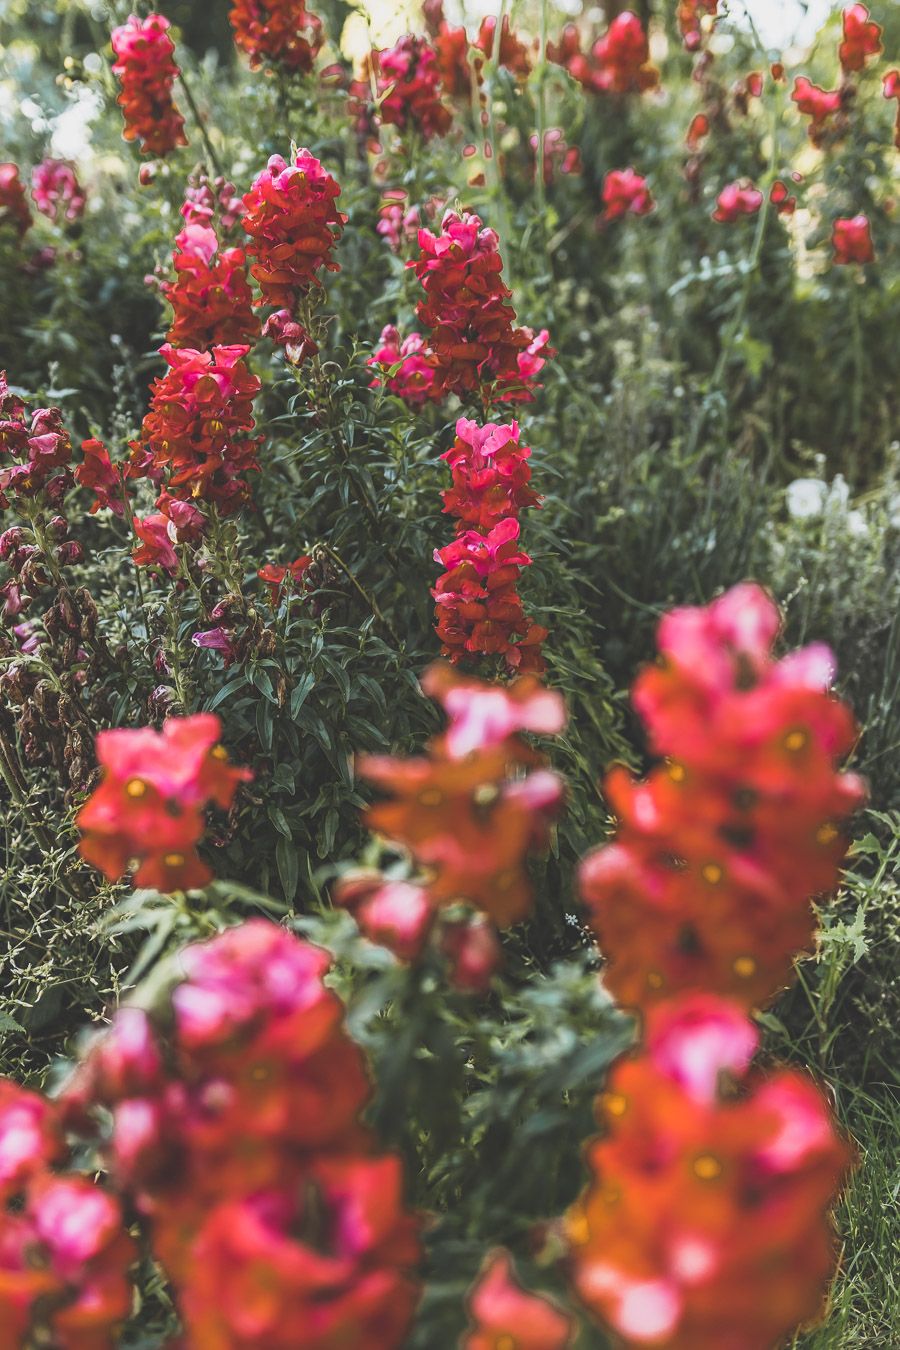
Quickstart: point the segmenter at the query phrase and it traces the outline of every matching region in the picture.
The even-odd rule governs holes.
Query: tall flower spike
[[[246,210],[242,224],[248,236],[247,253],[256,259],[250,270],[260,287],[263,303],[294,312],[297,301],[315,285],[321,285],[320,271],[339,271],[333,252],[343,230],[345,218],[337,209],[336,202],[341,190],[337,182],[308,150],[300,148],[290,166],[280,155],[272,156],[243,199]]]
[[[291,72],[310,73],[323,41],[322,22],[317,16],[306,9],[303,0],[234,0],[229,16],[236,44],[249,56],[252,69],[268,64],[278,65]]]
[[[148,476],[157,481],[167,473],[167,490],[173,497],[215,503],[222,514],[234,513],[248,498],[251,490],[245,475],[256,470],[259,437],[254,437],[253,400],[262,385],[244,362],[250,348],[244,345],[216,346],[210,350],[176,349],[166,343],[160,350],[170,369],[152,385],[150,410],[144,418],[140,439],[133,442],[129,474],[137,477]]]
[[[416,305],[419,321],[428,331],[435,372],[435,390],[441,395],[489,395],[501,401],[530,400],[533,380],[522,372],[519,359],[528,350],[534,335],[528,329],[514,327],[515,311],[509,303],[511,293],[502,280],[502,265],[496,232],[485,228],[475,213],[448,211],[444,217],[439,236],[424,228],[419,230],[420,256],[406,265],[414,268],[427,296]]]
[[[252,310],[252,295],[246,275],[246,259],[243,250],[236,248],[220,249],[215,229],[198,222],[188,222],[176,237],[176,251],[173,256],[175,280],[164,284],[162,290],[173,311],[172,322],[166,339],[172,347],[201,350],[218,345],[224,346],[252,342],[259,336],[259,321]]]
[[[757,1033],[734,1008],[706,997],[659,1008],[650,1019],[648,1047],[617,1062],[596,1105],[605,1133],[586,1148],[590,1184],[565,1218],[572,1284],[589,1313],[612,1328],[625,1347],[658,1346],[671,1350],[769,1350],[799,1323],[817,1315],[835,1260],[833,1233],[827,1212],[850,1161],[850,1151],[834,1131],[823,1095],[806,1075],[783,1069],[762,1080],[746,1076]],[[722,1084],[735,1079],[744,1086],[740,1098],[722,1096]]]
[[[145,20],[131,15],[126,23],[113,31],[111,40],[116,59],[112,68],[120,80],[121,90],[117,100],[123,111],[125,123],[124,136],[126,140],[140,139],[142,153],[163,156],[187,142],[184,132],[184,120],[172,99],[172,88],[179,71],[174,59],[174,45],[169,34],[170,22],[160,14],[150,14]]]
[[[149,728],[106,731],[99,734],[96,743],[98,761],[105,772],[102,781],[75,818],[83,837],[79,846],[82,856],[112,880],[118,880],[136,862],[135,883],[167,891],[205,885],[213,873],[197,856],[196,847],[204,831],[203,811],[208,801],[228,810],[239,784],[253,777],[249,770],[232,767],[220,742],[221,723],[214,714],[200,714],[187,718],[166,720],[161,733]]]
[[[768,1001],[789,978],[794,955],[809,948],[815,931],[809,898],[833,890],[846,849],[844,823],[865,797],[861,779],[834,766],[853,747],[856,731],[850,711],[829,693],[834,661],[827,649],[816,644],[775,662],[770,654],[780,624],[777,608],[765,592],[750,584],[734,588],[707,607],[674,610],[661,621],[658,640],[662,662],[641,672],[634,686],[634,704],[646,724],[652,751],[669,758],[640,783],[621,767],[610,771],[604,787],[619,824],[613,842],[589,855],[581,865],[581,890],[607,966],[603,979],[625,1005],[645,1007],[682,990],[707,989],[751,1007]]]

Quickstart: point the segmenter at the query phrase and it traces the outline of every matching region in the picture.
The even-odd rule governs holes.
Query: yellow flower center
[[[140,778],[131,778],[125,785],[125,791],[126,795],[133,799],[138,799],[143,797],[146,793],[148,789],[148,785]]]
[[[804,728],[797,728],[787,733],[783,742],[785,749],[792,753],[796,753],[803,749],[807,744],[809,740],[809,734]]]
[[[175,868],[183,866],[186,860],[184,854],[176,852],[165,854],[163,860],[165,865],[171,868]]]
[[[703,1154],[696,1158],[693,1165],[694,1174],[701,1180],[708,1181],[717,1179],[722,1174],[722,1166],[719,1160],[711,1154]]]
[[[715,885],[721,881],[724,874],[721,866],[713,861],[704,865],[701,870],[701,874],[703,878],[708,884]]]
[[[757,967],[755,959],[750,956],[740,956],[734,960],[733,965],[734,973],[741,978],[750,978],[755,972]]]

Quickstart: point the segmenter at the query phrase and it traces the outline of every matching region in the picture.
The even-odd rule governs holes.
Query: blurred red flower
[[[111,40],[116,59],[111,68],[120,80],[121,90],[117,100],[123,111],[125,123],[124,138],[130,141],[140,138],[142,153],[163,156],[187,142],[184,132],[184,120],[172,99],[172,87],[179,71],[173,59],[174,45],[169,34],[170,22],[162,15],[150,14],[144,20],[132,15],[126,23],[112,31]]]

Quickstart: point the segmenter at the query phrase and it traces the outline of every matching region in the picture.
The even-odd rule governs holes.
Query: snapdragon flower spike
[[[514,421],[506,425],[491,423],[481,426],[473,420],[460,418],[456,425],[456,438],[453,445],[441,457],[451,468],[454,485],[443,492],[444,512],[456,517],[458,535],[474,529],[488,534],[500,520],[517,516],[522,509],[540,506],[541,498],[529,486],[531,472],[527,462],[531,452],[527,446],[520,445],[518,423]]]
[[[519,1284],[511,1257],[507,1251],[501,1248],[489,1254],[469,1295],[468,1305],[471,1326],[461,1341],[461,1350],[496,1350],[505,1345],[520,1350],[565,1350],[574,1343],[575,1321],[546,1296],[526,1292]]]
[[[808,133],[810,139],[814,144],[818,145],[833,125],[832,119],[844,108],[844,96],[841,90],[828,91],[814,84],[807,77],[801,76],[795,79],[791,99],[802,114],[810,118]]]
[[[588,1145],[585,1157],[592,1180],[565,1219],[572,1285],[588,1312],[611,1328],[624,1347],[663,1346],[668,1350],[769,1350],[800,1323],[818,1315],[835,1260],[835,1245],[828,1212],[852,1156],[845,1142],[836,1135],[822,1091],[805,1074],[782,1069],[762,1080],[745,1072],[757,1035],[735,1009],[704,997],[659,1008],[650,1020],[648,1047],[617,1062],[597,1103],[605,1134]],[[722,1096],[723,1084],[736,1080],[742,1084],[741,1096]]]
[[[746,179],[728,185],[719,193],[712,219],[720,223],[732,224],[743,216],[750,216],[758,213],[764,200],[762,192]]]
[[[640,783],[621,767],[609,773],[604,787],[619,824],[613,843],[590,854],[581,865],[581,891],[608,965],[603,979],[622,1004],[645,1007],[680,990],[704,988],[751,1007],[768,1001],[789,978],[795,954],[810,947],[815,931],[809,899],[833,891],[846,847],[844,824],[865,798],[861,779],[834,766],[854,745],[856,730],[850,710],[829,693],[835,663],[828,649],[816,644],[775,662],[770,654],[781,623],[776,605],[761,588],[746,583],[705,607],[674,610],[661,621],[658,640],[662,664],[644,669],[634,685],[634,704],[646,725],[652,752],[669,758]]]
[[[253,778],[249,770],[232,767],[220,742],[221,722],[214,714],[198,714],[192,717],[167,719],[160,733],[148,727],[100,732],[96,739],[97,758],[104,772],[101,783],[77,815],[76,823],[82,835],[78,850],[111,881],[119,880],[136,862],[135,883],[167,891],[203,886],[213,874],[197,855],[196,847],[204,832],[204,809],[209,801],[226,810],[231,807],[238,785]]]
[[[20,178],[18,166],[12,162],[2,162],[0,166],[0,228],[6,225],[10,226],[20,240],[26,234],[33,224],[33,218],[28,204],[25,188]]]
[[[524,731],[542,735],[558,735],[564,730],[567,718],[564,701],[558,693],[548,689],[535,675],[523,675],[508,685],[491,684],[461,675],[448,663],[436,662],[426,670],[420,680],[423,691],[442,706],[449,724],[442,741],[444,751],[450,758],[463,760],[475,752],[495,749]]]
[[[30,1344],[51,1344],[61,1350],[104,1350],[118,1343],[118,1333],[132,1309],[133,1290],[127,1272],[138,1256],[136,1245],[125,1232],[120,1203],[88,1179],[45,1173],[30,1181],[20,1208],[0,1211],[0,1339],[9,1350]]]
[[[369,1134],[357,1119],[370,1090],[361,1055],[344,1030],[341,1003],[323,981],[330,963],[326,953],[266,920],[256,918],[179,953],[176,987],[150,1017],[137,1008],[123,1008],[92,1046],[61,1095],[61,1107],[72,1130],[106,1135],[106,1157],[112,1176],[150,1229],[152,1250],[170,1276],[191,1344],[219,1343],[237,1347],[306,1345],[331,1350],[339,1343],[397,1349],[403,1343],[418,1292],[414,1272],[419,1260],[418,1221],[404,1206],[399,1158],[375,1154]]]
[[[444,216],[439,236],[424,228],[419,230],[420,257],[409,262],[427,293],[416,309],[420,323],[428,330],[429,345],[433,354],[436,390],[441,397],[454,392],[462,397],[487,391],[501,401],[520,401],[532,398],[529,378],[521,372],[517,359],[530,346],[534,335],[528,330],[514,327],[515,311],[509,303],[511,293],[502,280],[502,265],[496,232],[485,228],[475,213],[448,211]]]
[[[435,51],[425,39],[408,35],[400,38],[393,47],[373,53],[371,60],[378,96],[378,118],[383,124],[396,126],[400,132],[410,129],[417,131],[425,141],[446,135],[452,123],[452,114],[440,99],[440,76]]]
[[[74,166],[65,161],[47,158],[34,167],[32,174],[32,196],[38,210],[53,221],[64,220],[71,223],[78,220],[83,214],[86,203],[86,196],[78,181]]]
[[[839,59],[844,72],[861,71],[869,58],[878,56],[883,50],[881,39],[882,30],[879,24],[871,20],[868,8],[864,4],[858,3],[844,8],[842,12],[843,39],[839,46]]]
[[[531,564],[531,558],[518,547],[519,522],[505,517],[485,535],[473,530],[464,531],[450,545],[435,551],[435,560],[447,569],[437,580],[432,594],[436,604],[436,629],[442,644],[442,653],[455,663],[475,655],[501,656],[511,671],[541,671],[544,667],[540,649],[548,631],[533,622],[526,614],[516,588],[521,568]]]
[[[676,13],[678,24],[687,51],[697,51],[703,43],[704,27],[703,21],[706,17],[714,20],[718,12],[718,0],[679,0]]]
[[[307,294],[314,285],[321,285],[321,270],[339,271],[339,264],[331,256],[344,228],[345,218],[337,209],[336,202],[341,190],[337,182],[307,149],[299,149],[290,165],[279,155],[272,156],[243,200],[246,209],[242,226],[250,238],[245,251],[257,260],[250,269],[261,290],[261,303],[294,312],[298,298]]]
[[[244,362],[250,348],[245,345],[214,346],[211,350],[177,349],[166,343],[160,351],[170,369],[152,385],[150,411],[145,415],[140,440],[131,443],[131,471],[134,476],[167,477],[166,486],[172,497],[215,503],[222,514],[232,514],[249,498],[250,488],[244,475],[257,470],[257,455],[260,438],[251,435],[255,427],[251,404],[262,386]]]
[[[252,307],[253,299],[246,273],[246,258],[243,250],[236,248],[220,249],[215,229],[192,220],[178,233],[173,261],[176,280],[162,284],[162,292],[174,312],[167,340],[172,347],[200,350],[219,345],[225,346],[253,342],[259,336],[260,326]]]
[[[236,45],[249,56],[251,68],[269,65],[280,66],[292,73],[310,73],[324,38],[321,20],[307,9],[302,0],[234,0],[229,16]]]
[[[29,413],[23,400],[10,391],[5,372],[0,372],[0,510],[8,506],[10,497],[34,498],[40,495],[49,502],[56,503],[73,482],[69,466],[72,455],[72,445],[59,408],[39,408]]]
[[[188,144],[184,132],[184,119],[173,101],[172,88],[179,71],[174,59],[174,44],[169,34],[170,22],[162,15],[150,14],[143,20],[133,15],[112,33],[111,40],[116,59],[111,68],[120,81],[121,91],[117,100],[123,111],[125,125],[123,135],[129,141],[140,139],[142,152],[147,155],[164,156],[176,148]]]
[[[412,333],[401,340],[398,328],[386,324],[381,333],[378,346],[366,363],[376,371],[371,383],[372,387],[384,387],[398,396],[411,407],[420,407],[429,401],[439,400],[443,395],[443,389],[436,382],[436,362],[434,354],[420,333]]]
[[[595,42],[589,53],[582,53],[578,31],[574,25],[567,25],[558,44],[548,44],[547,53],[548,59],[563,66],[583,87],[597,94],[614,94],[641,93],[657,87],[660,73],[649,62],[649,44],[647,34],[638,16],[629,10],[616,15],[605,34]]]
[[[25,1188],[31,1179],[48,1170],[62,1159],[65,1149],[58,1115],[52,1103],[40,1094],[26,1089],[9,1079],[0,1078],[0,1215],[4,1212],[6,1202]]]
[[[834,221],[832,234],[833,262],[838,265],[865,264],[875,261],[875,255],[869,220],[863,213],[851,218],[841,218]]]
[[[311,1162],[300,1185],[286,1192],[281,1186],[215,1208],[200,1230],[191,1250],[191,1273],[182,1301],[185,1326],[193,1345],[220,1345],[249,1350],[264,1344],[274,1350],[291,1350],[300,1344],[312,1350],[331,1350],[340,1345],[366,1346],[367,1350],[398,1350],[405,1341],[420,1292],[413,1273],[420,1257],[415,1221],[403,1208],[401,1163],[398,1157],[324,1156]]]
[[[277,607],[289,585],[293,594],[303,590],[304,578],[312,562],[311,555],[302,555],[288,565],[268,563],[257,571],[257,575],[267,588],[269,593],[269,600],[273,608]]]
[[[647,179],[630,167],[623,170],[611,170],[605,177],[602,190],[602,200],[604,205],[603,218],[606,222],[614,221],[627,214],[641,216],[649,214],[654,208],[655,204],[647,183]]]
[[[525,917],[532,899],[524,862],[529,852],[546,845],[549,827],[562,805],[563,784],[517,733],[526,728],[558,728],[563,714],[558,697],[540,689],[535,680],[518,681],[504,692],[478,681],[461,681],[449,670],[438,668],[426,673],[423,687],[451,710],[448,734],[429,743],[427,755],[406,760],[366,755],[358,758],[359,773],[390,796],[367,810],[365,818],[367,826],[409,849],[416,863],[428,871],[427,891],[432,905],[440,906],[464,900],[486,913],[496,926],[505,927]]]
[[[532,61],[527,46],[511,29],[509,14],[504,16],[502,22],[498,64],[523,79],[527,78],[532,68]],[[474,45],[489,61],[493,58],[497,19],[492,15],[488,15],[483,18]]]

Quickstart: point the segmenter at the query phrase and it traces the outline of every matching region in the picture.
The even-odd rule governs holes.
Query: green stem
[[[401,645],[401,639],[392,625],[380,608],[372,595],[364,588],[355,575],[334,549],[324,544],[320,544],[316,547],[329,558],[347,578],[367,604],[376,620],[385,630],[398,649]]]
[[[178,79],[186,101],[202,138],[211,165],[217,175],[223,178],[224,172],[220,160],[210,138],[207,127],[183,70],[179,70]]]

